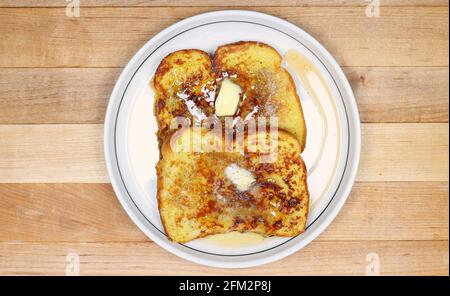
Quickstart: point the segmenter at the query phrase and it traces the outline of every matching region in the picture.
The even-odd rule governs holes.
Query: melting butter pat
[[[241,90],[240,86],[234,83],[228,79],[224,79],[222,82],[218,97],[215,102],[215,114],[218,116],[230,116],[234,115],[237,109],[239,102]]]
[[[231,164],[225,168],[225,175],[236,187],[239,191],[245,191],[249,190],[251,186],[256,180],[252,174],[252,173],[245,169],[235,164]]]

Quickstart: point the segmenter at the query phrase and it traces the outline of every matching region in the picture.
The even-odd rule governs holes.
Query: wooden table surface
[[[347,274],[364,275],[375,257],[379,259],[380,274],[449,275],[449,123],[449,17],[447,0],[381,0],[380,17],[367,17],[365,0],[289,0],[280,2],[269,0],[236,0],[222,1],[176,0],[168,2],[160,0],[81,0],[80,18],[66,16],[66,0],[0,0],[0,274],[65,274],[74,255],[80,260],[80,274],[146,274],[150,275],[189,274],[227,275],[266,274],[289,275],[322,274]],[[103,154],[103,124],[106,105],[115,82],[124,65],[145,42],[161,30],[179,20],[203,12],[232,8],[249,9],[268,13],[289,20],[313,35],[332,53],[344,70],[355,92],[362,123],[362,156],[356,184],[344,208],[327,230],[308,246],[283,260],[257,268],[230,270],[204,267],[176,257],[149,240],[130,220],[115,197],[106,172]]]

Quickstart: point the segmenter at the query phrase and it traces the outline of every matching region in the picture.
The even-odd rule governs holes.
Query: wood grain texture
[[[79,2],[81,7],[119,7],[142,6],[231,6],[275,6],[273,5],[282,6],[366,6],[369,2],[362,0],[286,0],[276,2],[272,0],[230,0],[226,1],[216,0],[173,0],[169,1],[165,0],[83,0]],[[67,5],[61,0],[0,0],[0,7],[64,7]],[[448,0],[384,0],[380,2],[382,6],[443,6],[448,5]]]
[[[103,149],[103,125],[61,125],[0,125],[0,183],[102,183],[109,182],[104,162]],[[362,150],[360,167],[357,180],[370,182],[383,181],[448,181],[448,139],[449,127],[447,123],[438,124],[362,124]]]
[[[225,269],[211,268],[188,262],[173,255],[151,242],[133,243],[51,243],[0,243],[0,274],[45,274],[64,275],[70,258],[66,261],[68,253],[75,253],[79,255],[80,263],[80,274],[85,275],[235,275],[345,275],[365,275],[369,261],[365,260],[369,254],[377,253],[380,264],[380,275],[448,275],[449,246],[447,241],[411,241],[377,242],[373,241],[361,242],[322,242],[316,241],[292,255],[277,262],[255,268],[245,269]]]
[[[0,68],[0,124],[44,124],[103,123],[107,103],[113,87],[121,71],[119,68]],[[358,105],[362,122],[448,122],[449,99],[448,78],[449,73],[447,67],[345,67],[344,70],[353,88]]]
[[[2,227],[0,234],[0,242],[20,241],[25,242],[109,242],[144,242],[149,240],[130,220],[116,198],[110,184],[0,184],[0,223]],[[325,232],[318,237],[317,241],[408,240],[448,240],[448,192],[448,182],[358,182],[355,186],[342,211]]]
[[[8,126],[0,126],[0,183],[47,182],[109,182],[104,162],[103,149],[103,125],[12,125]]]
[[[8,68],[0,68],[0,124],[30,124],[93,123],[103,123],[108,100],[121,69],[112,68]]]
[[[381,0],[380,17],[366,17],[366,0],[232,0],[228,1],[208,0],[81,0],[81,18],[66,17],[64,0],[0,0],[0,150],[0,274],[64,274],[67,266],[67,253],[80,254],[81,274],[198,275],[292,275],[339,274],[364,275],[368,264],[367,255],[373,253],[379,256],[382,275],[449,275],[449,208],[448,149],[449,143],[448,38],[448,0]],[[183,18],[209,11],[234,8],[261,11],[286,19],[301,27],[324,45],[342,66],[354,90],[362,121],[362,155],[357,181],[343,209],[329,227],[309,246],[282,260],[262,267],[234,270],[209,268],[180,259],[150,241],[130,220],[114,195],[106,173],[103,154],[103,121],[108,98],[121,69],[141,46],[161,30]]]
[[[158,32],[178,20],[203,12],[215,10],[214,7],[145,7],[141,8],[84,8],[80,18],[70,18],[65,15],[64,8],[0,8],[0,34],[2,38],[0,42],[0,67],[122,67],[142,45]],[[448,10],[440,7],[384,7],[381,17],[368,18],[365,13],[365,7],[249,7],[249,8],[281,17],[298,25],[315,37],[334,55],[340,65],[347,66],[448,66]]]
[[[449,124],[366,124],[362,126],[362,137],[361,160],[357,180],[370,182],[381,181],[448,181],[449,175],[449,155],[448,151],[449,145]]]
[[[353,90],[357,101],[361,122],[367,122],[371,123],[382,122],[389,122],[393,123],[406,122],[448,122],[449,114],[449,97],[448,78],[449,74],[448,67],[345,67],[344,70]]]

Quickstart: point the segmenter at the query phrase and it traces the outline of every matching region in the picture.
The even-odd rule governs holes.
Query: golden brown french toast
[[[239,42],[228,44],[218,47],[213,58],[213,66],[215,71],[221,76],[225,75],[232,78],[243,90],[243,99],[239,109],[238,115],[244,119],[250,116],[260,116],[267,117],[274,116],[278,117],[278,127],[291,133],[295,136],[300,143],[301,151],[303,151],[306,141],[306,127],[300,102],[293,80],[289,73],[281,66],[282,58],[278,52],[272,47],[264,43],[248,41]]]
[[[244,143],[233,142],[235,152],[222,152],[203,149],[192,152],[192,143],[198,141],[191,129],[185,129],[166,140],[162,148],[162,158],[157,166],[158,182],[158,201],[160,214],[166,233],[171,240],[178,242],[185,242],[209,235],[232,231],[253,232],[269,236],[294,236],[304,231],[307,217],[309,198],[306,180],[306,169],[300,154],[301,148],[296,138],[287,132],[280,131],[276,135],[267,133],[263,135],[256,133],[246,135]],[[211,132],[202,131],[200,148],[209,143],[220,143],[221,137]],[[258,137],[263,137],[277,149],[264,149]],[[263,159],[269,155],[274,157],[272,162],[267,162]],[[245,151],[244,156],[238,151]]]
[[[170,129],[170,125],[173,119],[178,116],[188,118],[192,121],[195,119],[202,120],[210,115],[214,114],[214,106],[215,74],[212,70],[212,63],[208,53],[195,49],[174,51],[163,59],[159,65],[153,78],[153,87],[155,91],[155,101],[154,110],[157,120],[159,130],[157,134],[160,146],[165,138],[171,133]]]
[[[154,109],[158,123],[158,139],[160,146],[160,160],[157,165],[158,185],[157,197],[161,219],[168,237],[177,242],[185,242],[209,235],[233,231],[258,233],[268,236],[294,236],[304,231],[309,207],[309,195],[307,187],[305,165],[300,155],[305,146],[306,128],[300,103],[292,78],[281,65],[282,58],[275,49],[265,44],[249,41],[224,45],[217,48],[212,58],[204,51],[193,49],[175,51],[164,58],[158,67],[152,81],[156,96]],[[180,121],[173,120],[180,117],[188,120],[190,125],[210,119],[224,123],[226,116],[247,123],[254,119],[277,117],[278,132],[267,134],[260,130],[233,130],[232,153],[222,146],[217,147],[217,143],[223,143],[227,128],[225,124],[218,130],[190,128],[178,129]],[[238,131],[243,132],[244,142],[236,141]],[[267,151],[267,142],[276,143],[275,148]],[[217,148],[213,151],[204,148],[211,146]]]
[[[244,119],[274,116],[278,118],[278,126],[294,135],[300,143],[302,152],[306,141],[306,127],[301,106],[294,83],[290,75],[281,65],[282,58],[276,50],[270,46],[263,43],[248,41],[236,42],[217,47],[212,60],[206,52],[195,49],[189,49],[176,51],[170,54],[162,60],[153,79],[153,85],[156,93],[155,102],[155,112],[159,127],[158,138],[161,145],[170,132],[170,124],[175,117],[181,116],[192,120],[203,120],[218,113],[213,103],[220,92],[222,84],[226,78],[235,83],[243,90],[240,95],[238,107],[232,116]]]

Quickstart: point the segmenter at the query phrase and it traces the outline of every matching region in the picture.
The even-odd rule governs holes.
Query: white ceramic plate
[[[320,234],[336,216],[349,194],[356,175],[360,152],[360,123],[357,107],[351,88],[342,71],[334,59],[316,40],[296,26],[284,20],[265,14],[248,11],[228,10],[202,14],[181,21],[162,31],[145,44],[130,61],[119,78],[112,93],[105,120],[105,154],[109,175],[116,194],[125,210],[138,227],[156,243],[167,250],[188,260],[211,266],[233,268],[256,266],[277,260],[289,255],[305,246]],[[245,243],[229,243],[222,237],[200,239],[184,244],[174,243],[168,240],[162,227],[157,206],[155,165],[159,157],[156,135],[157,126],[153,111],[153,91],[148,84],[163,57],[177,49],[196,48],[212,53],[220,45],[241,40],[251,40],[267,43],[283,54],[292,49],[300,53],[314,65],[326,82],[331,94],[317,102],[310,97],[296,75],[292,72],[304,111],[308,132],[306,149],[302,154],[308,169],[308,182],[311,198],[307,231],[293,238],[275,237],[260,239],[248,236]]]

